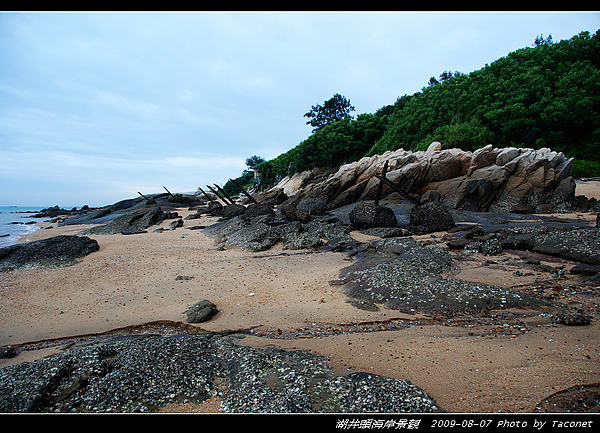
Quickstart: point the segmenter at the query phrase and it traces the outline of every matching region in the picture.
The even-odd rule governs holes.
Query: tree
[[[310,111],[303,115],[311,119],[306,123],[313,126],[313,132],[314,132],[336,121],[348,118],[352,119],[352,116],[348,113],[355,111],[355,107],[350,104],[350,101],[343,96],[336,93],[332,98],[326,101],[321,105],[312,106]]]
[[[249,169],[254,170],[261,162],[266,161],[261,157],[256,155],[252,155],[254,156],[247,158],[245,162]]]
[[[551,34],[546,38],[543,37],[543,34],[537,36],[534,42],[534,46],[537,47],[538,47],[545,44],[548,45],[553,45],[552,35]]]

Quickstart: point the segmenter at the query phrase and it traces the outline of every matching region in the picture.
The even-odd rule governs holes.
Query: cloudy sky
[[[198,13],[36,13],[0,12],[0,205],[62,206],[101,206],[144,193],[164,192],[163,185],[173,192],[188,192],[212,183],[221,184],[242,174],[247,156],[258,155],[269,160],[297,145],[312,133],[304,113],[338,93],[348,97],[359,113],[372,113],[403,95],[419,92],[431,78],[446,70],[470,73],[513,51],[533,44],[536,35],[552,36],[555,43],[584,31],[595,32],[600,26],[600,13],[429,13]]]

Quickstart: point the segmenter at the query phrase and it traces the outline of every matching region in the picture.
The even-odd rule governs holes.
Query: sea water
[[[48,218],[32,218],[36,213],[43,209],[42,207],[8,206],[0,206],[0,248],[16,244],[20,238],[25,237],[40,228],[36,223],[48,220]]]

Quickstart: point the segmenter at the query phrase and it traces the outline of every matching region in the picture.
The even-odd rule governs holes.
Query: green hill
[[[600,176],[600,29],[594,35],[584,31],[568,40],[552,43],[551,39],[536,39],[536,46],[517,50],[470,74],[443,72],[438,79],[432,78],[427,86],[417,93],[400,97],[393,105],[382,107],[373,114],[360,114],[357,118],[340,120],[318,130],[289,151],[259,165],[261,186],[267,186],[290,174],[316,167],[332,167],[368,156],[402,148],[409,150],[424,150],[433,141],[440,141],[445,148],[475,149],[491,143],[496,147],[528,147],[537,149],[547,147],[576,159],[574,176]]]

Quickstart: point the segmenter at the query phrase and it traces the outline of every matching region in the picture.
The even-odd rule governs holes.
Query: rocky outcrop
[[[58,412],[66,413],[153,412],[170,404],[185,402],[202,402],[212,397],[220,397],[222,411],[233,413],[360,413],[443,412],[432,397],[409,381],[360,372],[342,376],[335,375],[329,359],[321,355],[301,350],[288,351],[274,347],[254,348],[236,343],[239,335],[198,334],[169,336],[145,335],[111,340],[99,338],[92,342],[72,346],[69,350],[31,362],[26,362],[0,369],[0,413],[35,413]]]
[[[98,242],[87,237],[62,235],[37,241],[21,244],[17,244],[0,249],[0,270],[12,270],[25,267],[59,267],[71,265],[77,262],[78,259],[99,250]]]
[[[425,151],[414,152],[401,149],[343,165],[335,172],[320,182],[307,182],[314,177],[314,171],[299,173],[280,182],[274,189],[283,190],[288,197],[285,203],[292,204],[298,209],[314,214],[362,201],[375,199],[380,181],[376,175],[381,173],[386,161],[388,165],[386,177],[405,192],[419,197],[429,192],[438,198],[447,208],[474,211],[510,211],[517,206],[528,205],[534,210],[542,205],[545,210],[566,211],[574,208],[575,183],[572,177],[573,160],[558,152],[549,149],[497,148],[489,145],[473,152],[456,149],[443,149],[438,144]],[[388,186],[384,184],[382,196],[393,200],[402,198]]]
[[[94,227],[84,230],[79,233],[81,235],[114,234],[135,234],[144,232],[151,226],[159,224],[165,219],[165,215],[159,206],[150,208],[136,209],[116,218],[110,222],[104,225]]]

